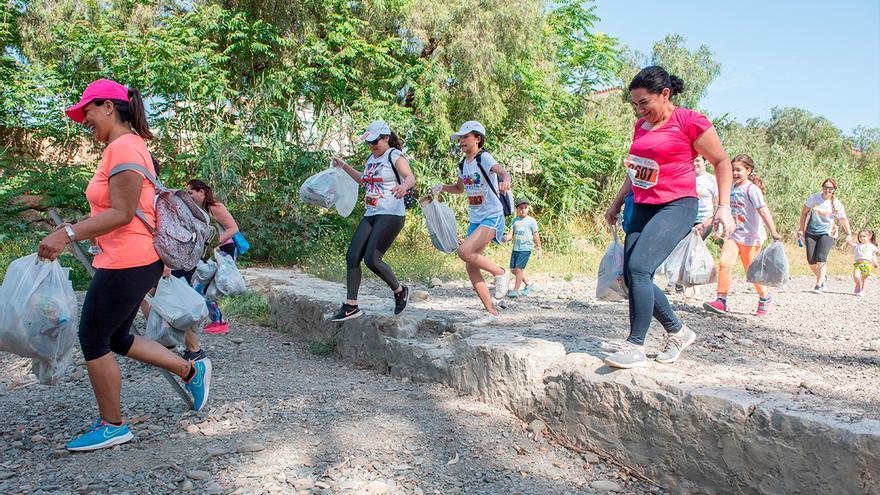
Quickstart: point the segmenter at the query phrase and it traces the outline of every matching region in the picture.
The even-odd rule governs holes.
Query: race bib
[[[468,196],[468,202],[469,206],[473,207],[477,207],[482,205],[484,200],[484,196],[481,194],[476,195]]]
[[[657,185],[659,177],[659,164],[655,161],[630,154],[628,154],[625,160],[625,164],[628,175],[634,187],[645,189],[649,189]]]
[[[364,199],[366,208],[374,208],[378,206],[378,204],[380,197],[378,196],[366,195]]]

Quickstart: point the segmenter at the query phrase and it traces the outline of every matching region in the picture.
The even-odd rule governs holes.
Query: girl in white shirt
[[[878,249],[874,232],[866,229],[858,231],[857,238],[857,242],[854,246],[854,265],[853,278],[855,285],[854,293],[858,296],[864,295],[867,280],[871,274],[871,268],[878,268],[877,255]]]

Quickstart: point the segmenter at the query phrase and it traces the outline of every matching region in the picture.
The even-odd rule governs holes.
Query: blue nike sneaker
[[[193,363],[195,370],[195,374],[191,380],[185,384],[186,389],[189,391],[193,398],[193,409],[198,412],[202,410],[208,399],[209,395],[210,383],[212,375],[212,364],[210,358],[205,358]]]
[[[102,419],[98,419],[89,429],[87,432],[67,444],[66,448],[71,451],[91,451],[109,447],[130,441],[133,437],[126,423],[117,426],[109,423]]]

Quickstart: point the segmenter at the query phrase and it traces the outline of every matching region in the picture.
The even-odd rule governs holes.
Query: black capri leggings
[[[164,263],[160,260],[146,266],[122,269],[98,269],[93,278],[85,298],[79,325],[79,338],[82,351],[86,361],[97,359],[112,351],[126,356],[135,339],[129,332],[130,327],[138,312],[140,303],[150,289],[156,286],[163,272]]]
[[[805,233],[805,240],[808,264],[812,265],[826,262],[830,251],[836,242],[836,239],[826,234],[818,234],[820,235]]]
[[[381,258],[389,248],[404,226],[405,216],[389,215],[364,216],[354,232],[346,257],[347,271],[347,298],[351,300],[357,299],[362,276],[360,264],[362,259],[370,270],[381,278],[392,290],[396,290],[400,285],[390,267]]]

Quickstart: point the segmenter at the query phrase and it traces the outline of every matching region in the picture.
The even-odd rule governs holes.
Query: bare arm
[[[777,232],[773,218],[771,213],[768,207],[764,206],[758,208],[757,211],[759,215],[767,226],[770,231],[772,238],[777,241],[781,240],[781,235]]]
[[[812,209],[804,205],[800,219],[799,224],[798,236],[803,237],[805,231],[806,225],[806,220],[811,210]]]
[[[627,194],[632,191],[632,184],[630,179],[627,175],[627,177],[616,195],[608,209],[606,210],[605,217],[606,222],[610,225],[615,225],[617,221],[617,217],[620,212]]]
[[[443,192],[455,194],[460,194],[464,192],[464,184],[461,178],[458,178],[457,182],[451,185],[447,184],[443,184],[439,192]]]
[[[395,167],[401,177],[402,183],[392,188],[392,194],[397,198],[401,198],[405,196],[407,192],[416,184],[416,178],[409,165],[408,159],[401,154],[395,163]]]
[[[498,187],[499,193],[504,193],[510,191],[512,179],[510,175],[501,165],[496,163],[490,170],[496,174],[499,178],[499,182]]]
[[[694,149],[713,165],[716,178],[718,193],[718,206],[713,220],[713,224],[723,229],[724,235],[729,236],[734,229],[734,222],[730,210],[730,195],[732,187],[732,165],[730,159],[721,144],[720,139],[714,127],[710,127],[693,143]]]
[[[224,204],[218,203],[210,208],[210,213],[225,230],[220,236],[219,241],[221,244],[232,238],[239,230],[239,228],[233,217]]]
[[[847,235],[845,239],[848,244],[854,245],[852,237],[852,233],[850,224],[847,217],[844,217],[840,219],[842,225],[843,225]]]
[[[74,240],[92,239],[108,233],[130,223],[135,215],[142,189],[144,177],[135,171],[124,171],[113,176],[109,180],[109,192],[111,207],[98,214],[71,226],[74,233]],[[55,259],[63,250],[69,240],[67,233],[64,229],[59,229],[45,237],[40,243],[38,250],[38,255],[47,259]]]

